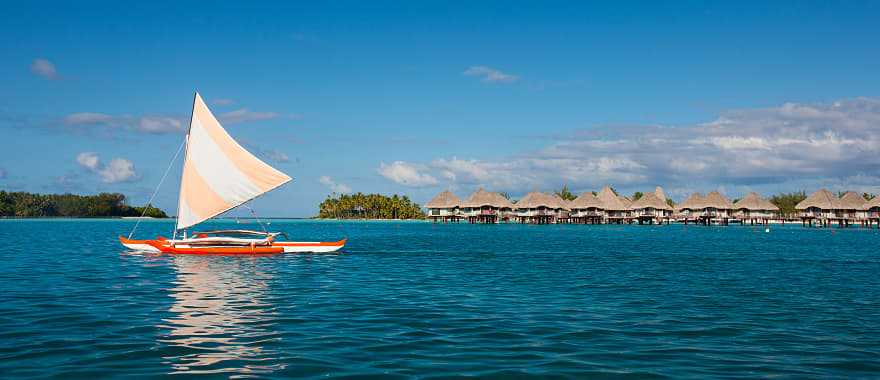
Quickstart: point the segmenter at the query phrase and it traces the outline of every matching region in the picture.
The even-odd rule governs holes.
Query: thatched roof
[[[861,195],[855,192],[849,191],[844,194],[840,199],[841,209],[848,210],[863,210],[867,202]]]
[[[662,200],[665,202],[667,198],[664,191],[663,191],[662,187],[658,186],[655,189],[654,193],[658,199]]]
[[[489,206],[497,208],[512,208],[514,207],[511,202],[498,193],[485,191],[485,190],[481,188],[469,196],[470,197],[462,203],[462,207],[476,207]]]
[[[592,192],[584,192],[574,200],[571,202],[570,207],[573,209],[578,209],[597,208],[602,209],[602,203],[597,196],[593,195]]]
[[[436,208],[453,208],[457,207],[461,204],[461,200],[448,190],[447,190],[440,193],[428,202],[426,204],[424,207],[429,209]]]
[[[700,193],[697,192],[692,194],[683,202],[676,207],[680,210],[688,209],[693,210],[702,209],[704,202],[704,196]]]
[[[732,203],[729,199],[717,191],[713,191],[708,194],[703,200],[703,208],[713,208],[722,210],[727,209],[733,209],[734,207]]]
[[[516,207],[523,209],[531,209],[540,207],[544,207],[552,209],[567,208],[562,202],[561,204],[562,199],[555,196],[540,192],[535,191],[529,193],[517,202]]]
[[[610,188],[606,186],[599,192],[597,196],[601,204],[603,209],[608,210],[616,211],[625,210],[629,210],[628,203],[621,198],[614,194],[614,193]]]
[[[553,196],[557,203],[560,207],[556,208],[561,208],[567,210],[571,210],[571,202],[573,201],[566,200],[562,198],[559,195],[555,194]]]
[[[630,208],[636,210],[640,209],[651,208],[663,210],[671,210],[672,208],[665,202],[665,196],[662,200],[657,196],[656,192],[652,193],[650,192],[645,194],[640,198],[633,202],[630,206]]]
[[[880,207],[880,196],[875,196],[872,200],[868,201],[864,206],[865,211],[866,210],[870,210],[872,208],[876,207]]]
[[[827,210],[841,209],[840,200],[832,193],[826,189],[823,188],[812,194],[795,206],[796,210],[805,210],[811,207]]]
[[[777,211],[780,209],[778,207],[769,201],[763,198],[758,194],[754,192],[749,192],[746,196],[734,203],[734,209],[761,210]]]

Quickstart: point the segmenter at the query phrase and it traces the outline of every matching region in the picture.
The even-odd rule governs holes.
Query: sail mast
[[[188,126],[184,141],[184,156],[183,160],[184,164],[187,161],[188,155],[189,138],[192,126],[195,113],[195,108],[196,100],[199,95],[197,89],[193,96],[193,105],[191,109],[191,115],[190,122]],[[178,230],[177,226],[180,217],[181,203],[182,198],[180,194],[182,190],[183,176],[183,167],[181,170],[181,175],[178,198],[178,203],[175,218],[175,228],[173,232],[173,236],[172,240],[176,239],[176,235]]]

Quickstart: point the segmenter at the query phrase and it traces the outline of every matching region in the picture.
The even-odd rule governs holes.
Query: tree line
[[[0,217],[130,217],[143,215],[158,218],[168,218],[164,211],[149,205],[143,207],[136,207],[127,205],[125,195],[117,193],[102,193],[95,195],[58,194],[40,194],[24,192],[12,192],[0,191]]]
[[[406,196],[393,195],[389,196],[378,194],[369,194],[358,193],[354,194],[331,194],[319,206],[318,218],[349,219],[424,219],[425,217],[420,205],[413,202]]]

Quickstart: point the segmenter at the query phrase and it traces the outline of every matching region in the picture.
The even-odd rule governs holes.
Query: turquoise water
[[[398,222],[348,223],[303,221],[273,221],[273,229],[287,231],[293,239],[334,240],[347,235],[351,240],[342,254],[257,257],[208,257],[131,254],[122,251],[115,236],[128,233],[134,222],[115,220],[0,220],[0,240],[3,244],[0,285],[0,378],[37,378],[152,377],[179,374],[203,374],[221,377],[431,377],[435,376],[659,378],[754,377],[815,378],[880,377],[880,231],[859,229],[803,229],[799,226],[771,226],[771,233],[751,227],[524,225],[439,225]],[[142,222],[139,237],[167,234],[172,225],[166,221]],[[241,227],[232,222],[211,227]]]

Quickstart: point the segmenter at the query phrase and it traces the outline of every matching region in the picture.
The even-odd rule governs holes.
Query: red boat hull
[[[157,252],[175,254],[218,255],[261,255],[287,253],[325,253],[334,252],[342,248],[346,244],[346,239],[334,242],[273,242],[269,245],[225,246],[210,246],[202,247],[198,246],[176,245],[161,237],[154,240],[134,240],[119,236],[120,242],[129,249],[148,252]]]

